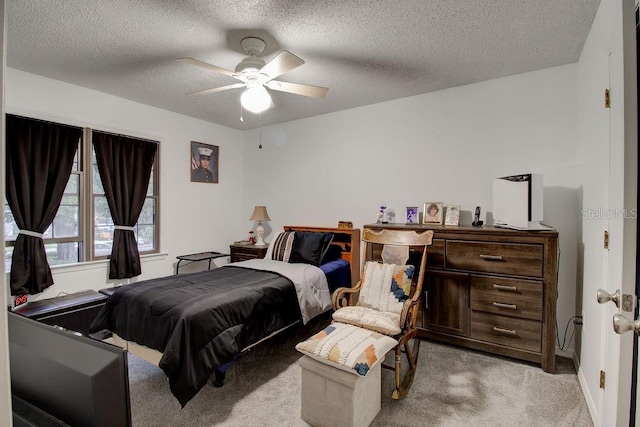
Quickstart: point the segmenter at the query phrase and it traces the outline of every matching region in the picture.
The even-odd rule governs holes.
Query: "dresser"
[[[368,224],[363,228],[428,229],[434,230],[434,239],[427,256],[427,272],[423,289],[422,327],[418,330],[420,337],[538,363],[545,372],[555,373],[556,307],[558,259],[558,233],[554,231],[518,231],[494,227],[448,226],[413,224]]]

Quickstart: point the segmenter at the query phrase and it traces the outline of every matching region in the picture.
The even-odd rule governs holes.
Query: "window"
[[[114,228],[114,224],[110,213],[106,196],[99,175],[95,152],[91,149],[92,157],[93,186],[92,190],[93,210],[93,251],[94,257],[104,257],[110,255]],[[156,174],[158,161],[157,155],[152,171],[144,205],[134,229],[139,251],[141,253],[157,252],[157,228],[156,224],[158,199],[156,187]]]
[[[106,258],[110,255],[113,235],[113,223],[98,171],[94,152],[90,144],[92,129],[85,128],[84,136],[79,142],[72,170],[59,209],[53,222],[43,235],[48,262],[52,266]],[[137,223],[134,228],[140,254],[159,252],[159,232],[158,215],[159,197],[157,185],[159,170],[158,156],[156,156],[144,206]],[[13,247],[20,231],[5,199],[4,210],[5,223],[4,225],[6,246],[5,255],[5,264],[6,272],[10,270]],[[90,163],[90,167],[84,166]]]

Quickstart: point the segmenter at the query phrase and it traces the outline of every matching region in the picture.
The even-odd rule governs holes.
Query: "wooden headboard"
[[[320,232],[330,232],[334,234],[332,244],[339,245],[342,249],[341,254],[341,258],[349,262],[350,264],[351,283],[352,287],[356,285],[360,279],[361,262],[360,259],[361,232],[360,228],[343,228],[321,227],[298,226],[284,225],[284,231],[297,231]]]

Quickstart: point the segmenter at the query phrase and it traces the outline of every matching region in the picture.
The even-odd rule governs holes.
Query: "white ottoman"
[[[369,425],[380,411],[381,403],[381,367],[379,363],[364,376],[342,370],[318,361],[307,356],[302,356],[298,362],[302,369],[301,416],[303,420],[315,427],[365,427]]]
[[[301,408],[301,418],[315,427],[367,427],[373,420],[381,408],[381,363],[386,353],[398,344],[396,340],[388,336],[352,325],[335,322],[307,340],[297,344],[296,349],[305,355],[298,362],[302,369]]]

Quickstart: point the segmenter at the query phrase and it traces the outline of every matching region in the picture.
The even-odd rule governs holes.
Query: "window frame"
[[[95,197],[104,197],[104,194],[93,193],[93,145],[92,136],[94,130],[109,133],[95,128],[84,127],[82,136],[79,142],[77,155],[78,163],[77,169],[72,170],[71,175],[78,175],[78,236],[55,238],[57,237],[43,238],[44,245],[60,243],[77,243],[78,261],[64,264],[49,264],[53,266],[71,266],[93,261],[106,260],[110,255],[96,256],[95,251],[94,227],[95,221]],[[153,191],[145,197],[154,201],[153,224],[142,224],[146,226],[152,225],[154,244],[152,249],[143,251],[139,249],[140,255],[160,253],[160,192],[159,183],[160,151],[158,148],[155,158],[151,178],[153,185]],[[127,135],[127,137],[155,143],[159,145],[159,141]],[[14,247],[16,239],[11,240],[5,240],[5,248]],[[59,121],[45,120],[51,123],[62,125],[68,125]],[[27,117],[32,120],[42,120],[37,118]]]
[[[94,130],[104,133],[114,133],[106,131],[87,127],[85,136],[88,141],[84,159],[88,176],[85,182],[87,188],[85,198],[91,202],[87,204],[88,215],[86,216],[92,220],[87,222],[84,232],[87,237],[86,241],[85,256],[87,260],[101,260],[108,259],[110,255],[95,255],[95,235],[94,233],[96,197],[105,197],[103,193],[94,193],[93,190],[93,145],[92,136]],[[160,150],[157,150],[152,171],[153,195],[147,195],[146,198],[153,198],[155,208],[154,217],[154,248],[146,251],[139,251],[139,255],[160,253],[160,238],[159,205],[160,201],[159,192],[159,154]],[[158,141],[126,135],[129,138],[155,143],[159,145]],[[137,222],[134,228],[137,228],[138,224]]]

